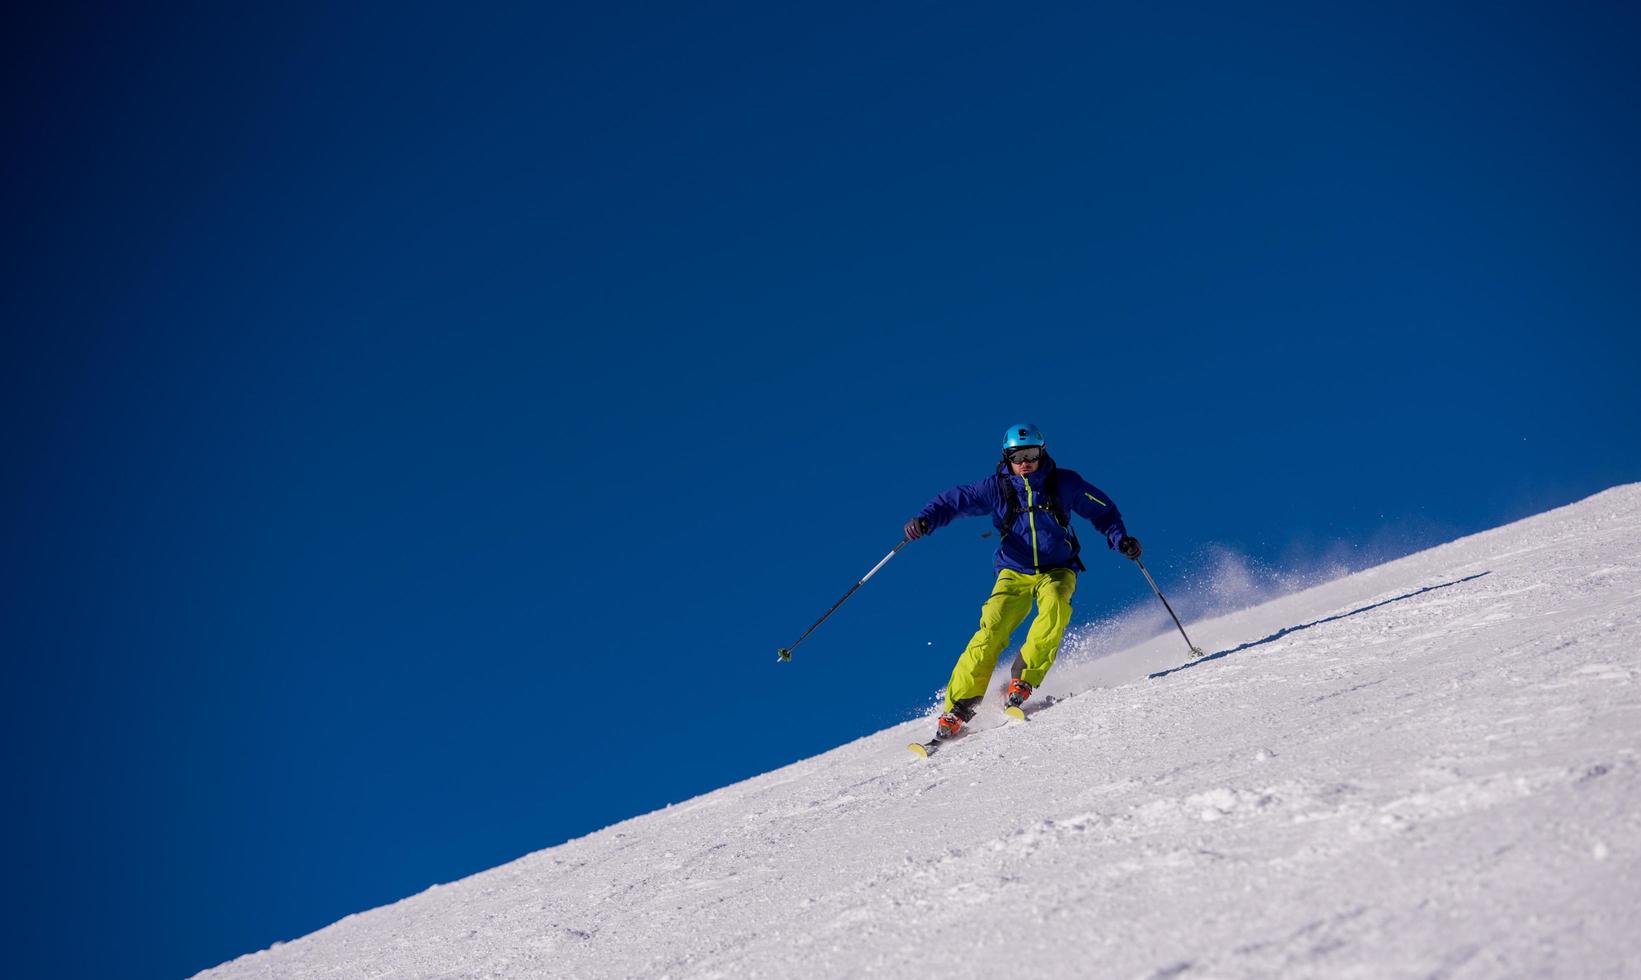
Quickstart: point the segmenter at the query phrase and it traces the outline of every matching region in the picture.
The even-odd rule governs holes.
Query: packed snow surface
[[[931,719],[911,721],[819,756],[363,914],[203,974],[212,977],[855,977],[1617,976],[1641,974],[1641,485],[1633,485],[1192,627],[1209,659],[1187,665],[1180,636],[1171,632],[1116,655],[1058,668],[1042,693],[1073,695],[1021,723],[988,725],[921,761],[905,747],[932,734]]]

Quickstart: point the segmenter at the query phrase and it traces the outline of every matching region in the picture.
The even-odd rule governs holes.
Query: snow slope
[[[1641,485],[1629,485],[1192,628],[1210,659],[1182,666],[1180,637],[1172,633],[1050,677],[1049,691],[1081,692],[1019,724],[977,732],[924,762],[904,749],[932,729],[928,719],[904,724],[813,758],[366,913],[202,974],[211,977],[535,977],[994,976],[1009,968],[1052,977],[1415,976],[1641,976]]]

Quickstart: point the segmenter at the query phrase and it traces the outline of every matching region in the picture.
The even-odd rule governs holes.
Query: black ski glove
[[[1120,553],[1132,560],[1139,560],[1142,551],[1139,539],[1132,536],[1124,536],[1119,543],[1117,549]]]
[[[903,530],[906,539],[914,541],[929,533],[930,529],[927,519],[915,517],[906,523]]]

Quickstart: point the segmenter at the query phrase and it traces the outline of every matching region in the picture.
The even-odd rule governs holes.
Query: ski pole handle
[[[868,580],[904,547],[911,539],[903,538],[895,547],[855,584],[794,642],[789,646],[778,650],[778,662],[790,662],[792,650],[828,618]]]

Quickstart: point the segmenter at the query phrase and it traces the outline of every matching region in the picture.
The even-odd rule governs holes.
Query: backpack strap
[[[1008,475],[999,474],[1000,493],[1005,502],[1004,527],[1008,528],[1018,516],[1029,510],[1050,514],[1064,530],[1071,530],[1069,513],[1059,500],[1056,471],[1048,474],[1042,493],[1036,495],[1034,506],[1027,507],[1021,498],[1021,494]]]
[[[1068,512],[1059,499],[1058,488],[1058,472],[1056,468],[1047,475],[1042,493],[1038,495],[1035,506],[1027,507],[1009,475],[1000,472],[997,478],[1001,481],[1000,492],[1006,504],[1001,531],[1006,534],[1013,526],[1015,519],[1028,510],[1046,513],[1053,517],[1066,533],[1072,547],[1071,566],[1074,570],[1083,571],[1085,567],[1079,558],[1081,546]]]

